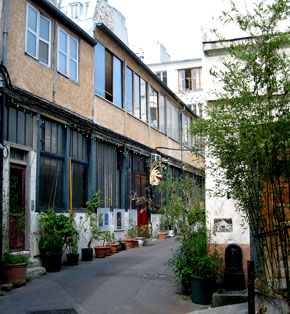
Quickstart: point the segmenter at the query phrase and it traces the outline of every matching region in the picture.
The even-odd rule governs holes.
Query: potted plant
[[[60,271],[61,267],[61,262],[64,249],[68,242],[70,237],[75,234],[75,230],[72,225],[72,217],[61,214],[56,214],[54,210],[50,209],[45,212],[41,212],[39,216],[40,230],[40,237],[38,241],[38,244],[43,267],[45,267],[48,272]]]
[[[149,239],[150,237],[150,227],[147,225],[143,225],[139,227],[138,226],[136,240],[138,241],[138,245],[140,246],[144,246],[146,243],[146,239]]]
[[[126,249],[130,249],[134,247],[134,239],[137,233],[137,228],[135,224],[133,226],[132,224],[131,230],[130,228],[127,232],[127,238],[124,239],[125,245],[126,245]]]
[[[9,253],[4,253],[4,254],[0,261],[4,282],[13,284],[13,286],[21,286],[26,284],[26,277],[28,261],[28,257],[24,255],[17,255]]]
[[[163,240],[167,238],[168,231],[167,233],[168,227],[168,222],[165,216],[162,216],[160,222],[159,229],[160,231],[158,233],[159,239],[162,239]]]

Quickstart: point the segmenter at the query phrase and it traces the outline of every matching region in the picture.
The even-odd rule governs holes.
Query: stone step
[[[46,269],[43,267],[37,266],[33,266],[35,267],[31,267],[27,268],[27,277],[31,279],[34,279],[40,277],[46,273]]]

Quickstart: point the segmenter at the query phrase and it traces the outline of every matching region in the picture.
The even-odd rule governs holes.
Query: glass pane
[[[48,64],[49,45],[48,44],[43,42],[40,39],[39,44],[39,60],[44,63],[47,64]]]
[[[77,142],[77,158],[81,160],[82,160],[82,149],[83,149],[82,145],[83,139],[83,135],[80,133],[78,133]]]
[[[58,71],[64,74],[68,73],[67,72],[66,65],[67,59],[65,55],[60,52],[59,51],[59,56]]]
[[[77,63],[75,61],[71,60],[70,61],[70,74],[69,76],[72,80],[77,81]]]
[[[72,131],[71,140],[71,154],[73,158],[77,158],[77,145],[78,135],[76,131]]]
[[[27,31],[27,53],[28,53],[34,57],[36,57],[36,36],[29,31]]]
[[[135,109],[134,113],[136,117],[140,118],[140,78],[139,76],[135,74],[134,78],[135,80]]]
[[[114,57],[113,60],[114,64],[113,65],[114,72],[113,81],[113,86],[114,90],[113,95],[113,100],[114,104],[115,104],[121,108],[122,108],[122,63],[118,58]]]
[[[150,117],[150,121],[149,121],[151,126],[158,128],[158,110],[157,97],[157,93],[150,85],[149,88],[149,101]]]
[[[50,122],[46,121],[45,122],[45,150],[49,152],[51,152],[51,126]]]
[[[59,29],[59,50],[60,48],[63,52],[67,53],[67,34],[62,31],[63,30]]]
[[[131,113],[132,113],[133,99],[133,75],[132,70],[127,67],[126,68],[126,110]]]
[[[51,138],[51,152],[57,154],[57,128],[56,124],[52,123],[51,124],[52,135]]]
[[[75,209],[81,208],[85,208],[86,206],[87,195],[86,190],[87,170],[85,166],[74,163],[72,163],[72,207]]]
[[[39,181],[40,179],[39,192],[39,207],[42,209],[51,209],[49,208],[58,209],[63,209],[63,165],[63,160],[56,160],[48,158],[41,156],[40,159],[40,174]]]
[[[29,5],[28,7],[28,27],[33,31],[36,33],[37,29],[37,11],[31,7]]]
[[[184,74],[184,70],[179,70],[179,86],[180,84],[179,88],[180,90],[184,90],[185,88],[184,80],[185,82]]]
[[[70,57],[76,60],[77,60],[77,41],[74,39],[70,37]]]
[[[17,129],[16,122],[17,124],[16,115],[16,110],[12,108],[10,108],[9,111],[9,122],[8,139],[10,141],[16,143],[16,127]]]
[[[113,75],[112,69],[113,71],[112,62],[112,54],[108,51],[106,49],[105,54],[105,96],[109,101],[113,101],[113,94],[112,77],[112,73]]]
[[[82,160],[84,161],[88,161],[88,141],[86,137],[83,137],[82,146]]]
[[[140,81],[141,83],[140,87],[141,99],[140,101],[141,105],[141,119],[146,122],[147,122],[147,98],[146,83],[142,78]]]
[[[17,143],[20,144],[25,145],[25,113],[21,111],[18,111],[18,118],[17,135]]]
[[[95,68],[94,73],[94,92],[99,95],[103,97],[105,97],[105,48],[99,43],[96,44],[94,48],[94,64]]]
[[[57,153],[61,155],[64,155],[64,149],[63,145],[64,139],[64,129],[62,127],[58,126],[58,135],[57,144],[58,148]]]
[[[160,131],[165,133],[166,131],[166,119],[165,112],[166,114],[165,107],[165,95],[160,94]]]
[[[29,115],[26,115],[26,133],[25,131],[26,139],[26,145],[32,147],[33,145],[33,117]]]
[[[50,22],[50,21],[46,19],[41,16],[40,17],[40,25],[39,36],[43,39],[47,41],[49,41]]]

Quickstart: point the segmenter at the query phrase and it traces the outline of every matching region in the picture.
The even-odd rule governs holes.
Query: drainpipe
[[[4,188],[3,179],[4,179],[3,172],[3,168],[4,158],[3,154],[4,150],[4,138],[5,140],[4,133],[5,126],[4,119],[5,115],[6,93],[2,93],[1,112],[1,134],[0,141],[1,155],[0,160],[1,182],[1,188],[0,186],[2,196]],[[1,60],[2,66],[3,64],[6,68],[7,62],[7,49],[8,29],[9,7],[9,0],[5,0],[5,7],[2,7],[2,18],[4,15],[4,20],[3,41],[3,59]],[[2,231],[0,235],[1,239],[0,252],[0,256],[2,256],[3,238]],[[3,209],[3,201],[2,199],[1,206],[1,223],[2,225],[3,215],[2,216]],[[0,87],[4,87],[4,78],[2,78],[3,80],[2,79],[3,86]]]

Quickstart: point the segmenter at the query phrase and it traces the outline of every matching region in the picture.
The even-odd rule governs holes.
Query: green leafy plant
[[[145,237],[143,238],[149,239],[151,236],[151,229],[149,225],[141,225],[141,226],[137,228],[137,237]]]
[[[76,230],[73,226],[73,215],[67,216],[63,214],[56,214],[54,210],[50,209],[46,212],[41,212],[39,216],[40,230],[40,237],[38,241],[39,250],[41,255],[51,256],[56,255],[61,255],[65,247],[71,245],[74,238],[77,234]]]
[[[1,264],[13,264],[28,263],[28,257],[24,255],[17,255],[9,253],[4,253],[4,254],[0,261]]]
[[[215,195],[232,198],[249,222],[258,254],[260,267],[257,274],[267,285],[269,291],[283,295],[285,291],[290,291],[290,251],[289,222],[290,212],[289,207],[290,191],[289,187],[290,177],[290,118],[289,111],[290,95],[289,91],[290,81],[290,66],[289,49],[290,43],[289,24],[282,30],[283,23],[289,19],[290,9],[289,0],[275,0],[271,1],[260,1],[244,13],[239,10],[233,0],[229,12],[223,12],[221,19],[226,24],[238,26],[248,36],[241,40],[230,42],[219,36],[219,45],[224,46],[225,55],[221,62],[221,67],[213,67],[210,73],[217,89],[211,93],[217,100],[207,103],[206,114],[208,119],[197,119],[191,126],[192,135],[203,136],[203,142],[211,161],[206,167],[216,178]]]

